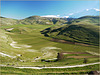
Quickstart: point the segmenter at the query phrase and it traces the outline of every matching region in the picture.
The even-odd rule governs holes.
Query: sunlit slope
[[[32,16],[28,17],[24,19],[19,20],[15,19],[8,18],[2,17],[0,17],[0,25],[4,26],[7,25],[15,25],[19,24],[30,25],[38,24],[45,25],[52,25],[56,24],[60,25],[66,23],[67,21],[67,19],[61,18],[53,18],[45,17],[35,16]]]
[[[54,62],[46,64],[48,62],[41,62],[41,59],[52,59],[57,58],[57,53],[60,52],[64,52],[62,51],[67,52],[65,51],[70,52],[84,52],[89,51],[98,53],[98,47],[87,47],[78,45],[68,44],[59,43],[50,41],[51,38],[47,37],[46,37],[42,34],[39,32],[45,29],[50,27],[51,25],[50,26],[46,25],[13,25],[11,26],[2,26],[0,29],[0,31],[3,33],[0,33],[1,36],[0,37],[1,41],[0,39],[0,48],[1,54],[0,52],[0,57],[2,61],[1,60],[1,64],[5,64],[5,65],[9,64],[11,65],[13,64],[17,66],[17,65],[21,66],[22,65],[27,66],[25,65],[38,66],[44,66],[42,65],[51,66],[49,65],[55,66],[59,66],[66,65],[66,62],[67,60],[62,61],[58,62]],[[82,59],[79,61],[78,59],[72,60],[74,59],[69,59],[70,64],[67,65],[74,64],[80,64],[78,63],[82,64],[83,59]],[[88,62],[94,62],[98,60],[98,58],[95,58],[95,60],[93,59]],[[11,28],[15,28],[9,32],[3,29],[9,29]],[[60,63],[64,62],[63,63],[63,64]],[[8,43],[7,41],[8,39]]]
[[[98,16],[84,16],[79,18],[68,22],[67,24],[88,24],[100,26],[99,19],[100,17]]]
[[[0,18],[0,26],[4,25],[2,26],[11,25],[19,24],[18,21],[19,20],[9,18],[1,17]]]
[[[71,23],[65,26],[61,27],[57,28],[59,27],[54,27],[48,28],[40,32],[46,36],[48,36],[54,38],[61,39],[72,42],[85,43],[85,44],[98,45],[99,43],[99,26],[96,25],[100,22],[98,22],[98,17],[94,17],[94,18],[93,22],[92,19],[90,23],[90,18],[89,16],[89,18],[85,17],[81,18],[83,17],[80,18],[70,22]],[[75,22],[80,21],[77,23]],[[89,20],[86,20],[88,19],[89,19]],[[89,22],[88,22],[86,21],[89,21]]]
[[[30,16],[30,17],[20,20],[20,22],[18,23],[25,24],[31,24],[29,25],[37,24],[41,24],[44,25],[42,24],[47,25],[58,24],[62,24],[66,22],[67,22],[67,18],[66,20],[59,18],[52,18],[46,17],[34,16]]]
[[[23,61],[26,61],[24,62],[28,64],[27,65],[29,65],[28,63],[31,61],[31,63],[35,61],[34,58],[39,57],[40,57],[42,58],[38,60],[41,60],[43,58],[52,58],[57,57],[53,55],[54,52],[56,56],[57,52],[58,51],[53,51],[48,54],[46,54],[48,52],[49,52],[50,49],[48,48],[53,48],[52,46],[56,44],[55,42],[55,44],[52,42],[49,43],[49,41],[42,37],[38,30],[40,29],[41,30],[43,28],[50,27],[48,26],[36,26],[36,25],[32,27],[31,25],[27,26],[29,25],[25,26],[27,25],[23,26],[25,25],[16,25],[12,26],[8,26],[2,27],[2,29],[0,29],[1,33],[0,34],[1,35],[0,38],[0,51],[1,63],[4,64],[15,62],[19,62],[19,63]],[[13,27],[14,29],[9,32],[3,29],[8,29],[9,29]],[[45,52],[45,54],[46,56],[42,57]],[[57,48],[55,47],[54,47],[55,49]],[[22,55],[21,57],[19,56]]]

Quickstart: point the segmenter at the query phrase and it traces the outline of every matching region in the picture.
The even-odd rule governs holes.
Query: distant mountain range
[[[50,15],[40,16],[43,17],[48,17],[61,18],[78,18],[84,16],[99,16],[99,14],[100,10],[95,8],[90,8],[92,9],[88,9],[77,12],[73,13],[71,13],[64,15]]]
[[[53,15],[39,16],[31,16],[24,19],[19,20],[15,19],[8,18],[4,17],[0,17],[0,25],[11,25],[22,24],[29,25],[38,24],[42,24],[46,25],[44,24],[49,25],[56,24],[60,25],[65,24],[70,21],[71,21],[80,17],[87,16],[99,16],[99,14],[100,10],[95,8],[90,8],[92,9],[87,9],[79,12],[73,13],[71,13],[68,15],[63,16],[59,15]]]
[[[80,12],[74,13],[68,17],[78,18],[84,16],[99,16],[99,12],[100,12],[98,9],[92,8],[94,9],[87,9]]]
[[[95,8],[90,8],[92,9],[88,9],[75,13],[73,13],[69,14],[69,17],[78,18],[84,16],[99,16],[100,10]]]
[[[14,25],[19,24],[32,25],[36,24],[49,25],[57,24],[60,25],[65,23],[68,22],[68,21],[73,19],[74,18],[69,19],[65,18],[57,18],[47,17],[35,16],[32,16],[28,17],[24,19],[19,20],[15,19],[8,18],[2,17],[0,17],[0,25]]]
[[[55,15],[40,16],[31,16],[24,19],[19,20],[15,19],[8,18],[2,17],[0,17],[0,25],[9,25],[22,24],[29,25],[38,24],[42,24],[46,25],[44,24],[49,25],[58,24],[59,25],[66,24],[68,22],[83,16],[89,15],[88,16],[92,15],[90,16],[99,16],[99,14],[100,10],[95,8],[91,8],[93,9],[87,9],[83,11],[75,13],[72,13],[66,16],[60,17],[60,15],[55,16]]]

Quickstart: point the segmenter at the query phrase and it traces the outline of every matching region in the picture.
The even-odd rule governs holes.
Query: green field
[[[91,65],[93,66],[79,67],[73,68],[69,68],[65,69],[67,68],[63,69],[44,69],[40,70],[34,69],[21,69],[10,67],[1,67],[1,74],[3,75],[7,74],[8,75],[30,75],[28,74],[33,75],[33,74],[36,75],[85,75],[91,71],[92,70],[98,70],[99,69],[99,65]]]
[[[41,59],[45,59],[47,60],[57,58],[57,53],[60,52],[85,52],[89,51],[91,52],[98,53],[99,51],[99,47],[97,46],[86,46],[70,44],[67,44],[55,42],[49,40],[53,38],[47,37],[46,37],[42,34],[39,32],[47,28],[55,26],[53,25],[41,25],[35,24],[37,25],[17,25],[5,26],[1,26],[0,29],[0,47],[1,56],[0,54],[1,62],[0,64],[4,65],[15,66],[47,66],[57,66],[74,65],[83,64],[84,60],[84,58],[66,58],[59,61],[53,62],[41,62]],[[92,58],[87,58],[88,62],[86,63],[92,63],[100,61],[98,57],[94,57]],[[87,54],[83,54],[83,56],[96,56],[98,55]],[[1,70],[4,75],[6,72],[6,71],[5,67]],[[19,69],[18,68],[18,73],[23,74],[24,74],[24,72]],[[15,28],[9,32],[4,29],[11,29],[9,28]],[[61,73],[65,71],[62,68]],[[9,72],[10,74],[9,70],[7,70],[7,74]],[[78,56],[82,56],[80,53]],[[72,56],[70,55],[65,55],[68,56]],[[85,71],[89,71],[91,70],[87,70]],[[44,69],[43,71],[40,72],[44,72]],[[72,69],[71,73],[73,71]],[[16,73],[17,75],[17,70]],[[49,71],[52,72],[54,71]],[[98,70],[97,68],[96,70]],[[29,71],[28,69],[27,71]],[[2,54],[3,53],[5,54]],[[56,69],[55,70],[56,72]],[[25,73],[26,74],[26,71]]]

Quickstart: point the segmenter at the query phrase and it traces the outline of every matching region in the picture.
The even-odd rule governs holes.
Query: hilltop
[[[29,17],[28,17],[24,19],[19,20],[15,19],[8,18],[4,17],[0,17],[0,25],[4,25],[2,26],[7,25],[15,25],[19,24],[30,25],[38,24],[45,25],[52,25],[56,24],[57,25],[70,24],[75,24],[75,23],[79,24],[83,24],[87,23],[85,24],[99,25],[99,16],[84,16],[77,19],[78,18],[59,18],[47,17],[35,16],[31,16]]]
[[[47,25],[51,25],[56,24],[60,25],[67,22],[67,19],[61,18],[53,18],[47,17],[35,16],[31,16],[29,17],[28,17],[24,19],[19,20],[15,19],[8,18],[2,17],[0,17],[1,21],[0,20],[1,25],[15,25],[19,24],[30,25],[38,24]]]
[[[95,25],[99,26],[100,25],[99,22],[99,16],[84,16],[77,19],[73,20],[72,20],[66,23],[69,24],[88,24]]]
[[[3,26],[6,25],[14,25],[18,24],[18,20],[9,18],[4,17],[0,17],[0,26],[3,25]]]

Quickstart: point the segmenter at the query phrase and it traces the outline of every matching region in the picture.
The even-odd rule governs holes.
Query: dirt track
[[[66,58],[89,58],[96,57],[98,56],[69,56]]]
[[[57,39],[51,39],[51,41],[63,43],[70,44],[80,45],[87,46],[91,46],[91,45],[80,43],[75,42],[71,42],[63,40]]]
[[[97,63],[92,63],[79,65],[67,66],[54,67],[14,67],[17,68],[28,68],[35,69],[39,69],[52,68],[71,68],[78,67],[82,67],[91,65],[100,64],[100,62],[95,62]]]
[[[63,54],[88,54],[90,53],[84,52],[60,52]]]

